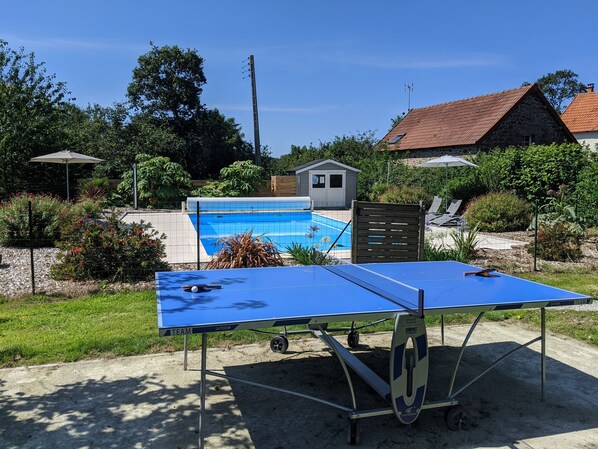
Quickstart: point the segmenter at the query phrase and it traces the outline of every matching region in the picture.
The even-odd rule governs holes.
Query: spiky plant
[[[264,235],[254,236],[252,231],[220,239],[217,244],[222,245],[222,248],[213,256],[212,261],[208,263],[208,269],[237,268],[284,266],[283,261],[274,243],[270,239],[262,237]]]

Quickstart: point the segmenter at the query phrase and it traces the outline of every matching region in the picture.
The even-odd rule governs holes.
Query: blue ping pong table
[[[458,402],[456,397],[514,351],[540,341],[541,398],[544,398],[545,370],[545,308],[591,303],[591,297],[494,272],[482,272],[480,268],[457,262],[433,262],[378,263],[355,265],[305,266],[156,273],[158,320],[159,333],[163,336],[202,334],[200,389],[199,444],[203,448],[202,424],[205,418],[206,376],[209,375],[310,399],[342,410],[348,414],[348,443],[358,444],[358,421],[362,418],[393,414],[401,423],[410,424],[416,420],[421,410],[447,406],[447,424],[452,430],[468,426],[467,412]],[[292,326],[305,325],[336,354],[346,376],[352,401],[350,405],[339,404],[305,394],[230,376],[207,369],[207,334],[212,332]],[[456,389],[455,382],[460,362],[469,338],[486,311],[541,308],[541,332],[539,336],[501,356],[472,380]],[[426,393],[429,366],[427,337],[424,316],[477,312],[477,317],[464,340],[453,370],[447,396],[438,400],[428,400]],[[390,345],[389,379],[381,378],[336,340],[327,330],[328,322],[393,319],[395,323]],[[353,371],[378,393],[385,406],[372,410],[359,410],[349,370]]]

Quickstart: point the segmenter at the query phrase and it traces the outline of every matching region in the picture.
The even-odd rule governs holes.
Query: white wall
[[[591,150],[598,152],[598,131],[592,131],[594,132],[574,133],[574,136],[580,144],[587,144]]]

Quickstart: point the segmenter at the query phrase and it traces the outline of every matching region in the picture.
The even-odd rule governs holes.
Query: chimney
[[[587,86],[587,91],[585,92],[592,93],[594,92],[594,83],[589,83]]]

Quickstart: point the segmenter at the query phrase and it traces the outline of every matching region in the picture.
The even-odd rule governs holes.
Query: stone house
[[[389,151],[396,151],[404,154],[404,161],[410,165],[415,165],[429,159],[447,154],[457,156],[470,155],[483,151],[511,146],[524,146],[532,144],[547,144],[577,141],[554,109],[548,102],[537,85],[533,84],[510,90],[411,110],[378,144],[381,149]]]
[[[591,150],[598,152],[598,92],[594,92],[594,84],[588,84],[587,92],[578,94],[563,113],[560,117],[573,134],[579,143],[585,144],[589,146]]]

